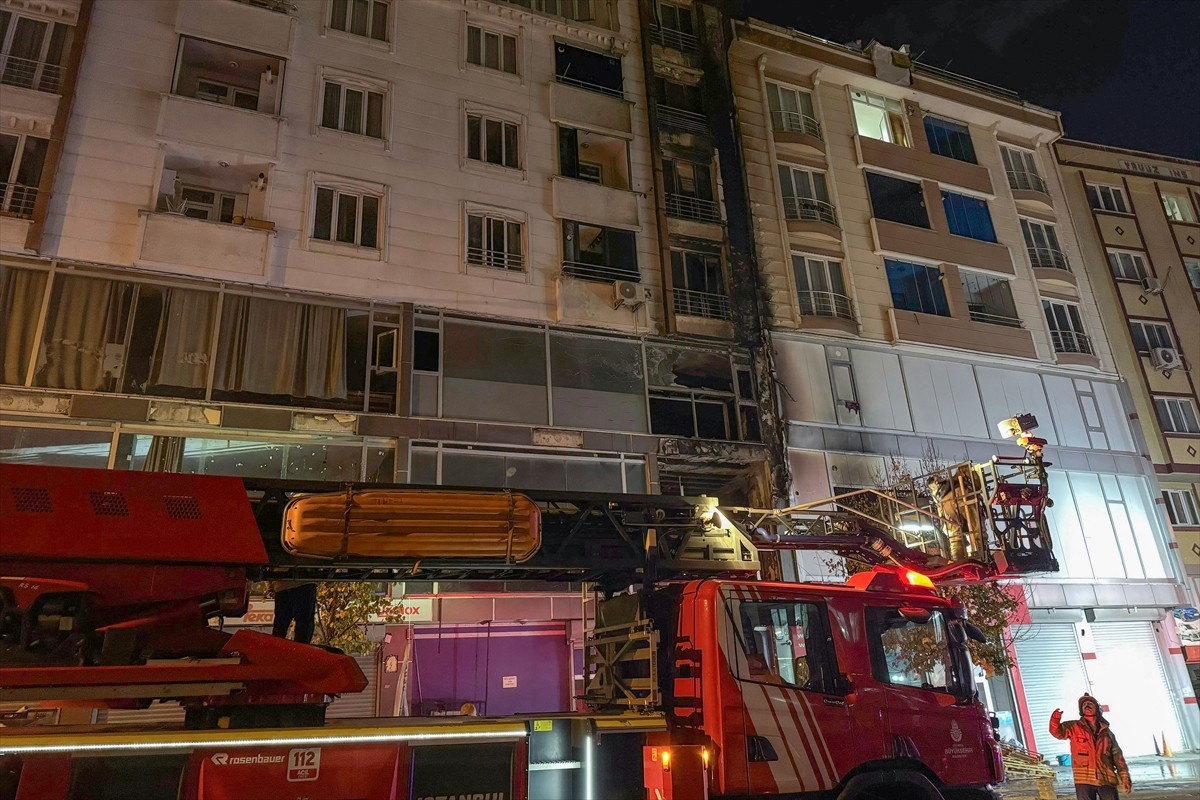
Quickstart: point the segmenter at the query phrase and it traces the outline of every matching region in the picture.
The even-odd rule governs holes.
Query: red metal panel
[[[194,770],[200,774],[196,794],[200,800],[243,800],[251,796],[259,800],[294,800],[300,796],[309,800],[342,800],[359,797],[392,800],[398,796],[397,786],[401,768],[400,754],[409,750],[405,745],[375,745],[371,746],[305,747],[242,747],[219,750],[199,750],[192,756]]]
[[[239,478],[55,467],[0,464],[0,557],[27,560],[80,560],[257,565],[267,563],[265,547]]]

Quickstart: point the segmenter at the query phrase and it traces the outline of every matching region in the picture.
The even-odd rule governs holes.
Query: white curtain
[[[185,289],[169,288],[164,291],[163,304],[153,357],[150,384],[157,386],[171,386],[203,389],[205,385],[210,359],[209,349],[213,330],[215,297],[213,293]]]
[[[91,390],[111,390],[118,375],[106,375],[105,362],[110,343],[119,346],[123,341],[122,294],[127,285],[104,279],[60,275],[55,278],[55,291],[43,339],[37,374],[37,385],[49,388]],[[121,354],[113,347],[114,358]]]
[[[46,282],[46,273],[31,270],[0,268],[0,360],[0,382],[12,385],[23,385],[32,350]]]

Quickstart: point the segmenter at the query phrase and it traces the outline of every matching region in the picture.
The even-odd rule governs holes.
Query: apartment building
[[[733,22],[729,61],[758,268],[768,294],[794,497],[808,499],[877,484],[896,468],[921,476],[937,466],[1016,452],[995,425],[1013,413],[1035,413],[1048,446],[1054,504],[1048,516],[1061,570],[1022,582],[1026,608],[1013,647],[1019,666],[1008,679],[979,676],[981,695],[1002,720],[1004,733],[1050,755],[1066,751],[1044,732],[1049,713],[1088,690],[1105,699],[1129,753],[1152,752],[1152,730],[1192,747],[1200,742],[1200,720],[1169,610],[1185,602],[1181,571],[1159,503],[1154,470],[1129,419],[1128,390],[1120,381],[1086,262],[1098,256],[1080,243],[1051,146],[1061,137],[1060,117],[1009,92],[915,62],[905,48],[843,46],[751,19]],[[785,574],[820,575],[826,566],[814,558],[783,565]]]
[[[1192,607],[1200,605],[1200,442],[1196,366],[1200,364],[1200,162],[1063,139],[1054,144],[1070,212],[1076,221],[1096,299],[1107,328],[1117,367],[1131,389],[1134,411],[1162,490],[1162,502],[1176,538],[1192,592]],[[1184,650],[1200,675],[1200,642],[1199,638]]]
[[[767,476],[748,350],[733,341],[708,261],[683,254],[679,281],[664,279],[639,17],[636,0],[325,0],[292,4],[265,0],[55,0],[38,8],[90,9],[91,20],[60,159],[37,176],[22,165],[43,116],[4,103],[4,147],[14,138],[2,233],[4,386],[0,387],[0,457],[8,461],[259,476],[607,492],[716,493],[761,501]],[[581,645],[582,607],[577,594],[491,597],[481,588],[411,585],[399,589],[413,601],[438,593],[425,622],[471,638],[481,621],[545,620],[563,648]],[[678,164],[667,197],[710,237],[705,253],[719,253],[721,211],[701,172]],[[569,649],[540,675],[548,711],[570,703],[573,659]],[[4,59],[27,57],[34,45],[6,33]],[[27,89],[47,109],[57,102],[51,87]],[[10,200],[9,189],[36,186],[36,201]],[[54,62],[59,46],[42,43],[37,64]],[[24,14],[25,3],[3,0],[4,14]]]

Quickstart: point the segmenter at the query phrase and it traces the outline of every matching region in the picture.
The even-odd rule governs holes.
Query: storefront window
[[[0,425],[0,462],[49,466],[81,467],[102,469],[107,467],[113,432],[109,429],[91,428],[73,428],[65,429],[27,426],[23,425]]]

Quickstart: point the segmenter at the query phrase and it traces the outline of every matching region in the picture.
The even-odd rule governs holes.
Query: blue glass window
[[[954,122],[927,115],[924,119],[924,125],[930,150],[932,153],[970,163],[978,163],[967,126]]]
[[[897,309],[944,316],[951,316],[939,268],[891,259],[885,259],[886,272],[892,297],[893,306]]]
[[[992,242],[997,241],[995,232],[986,201],[952,192],[943,191],[941,194],[950,232],[956,235]]]

